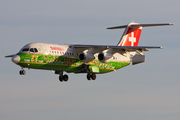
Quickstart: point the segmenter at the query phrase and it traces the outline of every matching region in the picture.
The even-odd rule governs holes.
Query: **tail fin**
[[[139,41],[142,29],[141,25],[140,27],[134,27],[133,25],[138,23],[129,23],[127,26],[125,31],[123,35],[122,36],[122,37],[117,45],[118,46],[138,46]]]
[[[170,23],[160,24],[141,24],[130,22],[132,23],[130,23],[127,25],[114,27],[106,28],[109,29],[117,29],[126,28],[118,44],[116,45],[119,46],[138,46],[139,41],[142,29],[142,27],[158,26],[170,25],[174,25]]]

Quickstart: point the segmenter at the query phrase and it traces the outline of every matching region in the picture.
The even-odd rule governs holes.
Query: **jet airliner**
[[[96,80],[96,74],[101,74],[110,72],[115,71],[128,65],[132,62],[133,65],[145,62],[145,56],[143,53],[144,51],[148,51],[148,49],[162,49],[162,47],[156,46],[138,46],[139,41],[142,29],[142,27],[160,26],[169,25],[173,25],[172,23],[154,24],[141,24],[132,22],[128,24],[122,26],[110,27],[106,29],[117,29],[126,28],[120,40],[117,45],[111,46],[113,45],[94,45],[72,44],[66,44],[62,45],[42,43],[30,43],[24,46],[17,54],[5,56],[6,57],[12,57],[12,62],[13,62],[21,67],[21,69],[19,72],[20,75],[26,75],[24,68],[33,69],[52,70],[56,72],[54,73],[59,75],[59,81],[64,82],[68,81],[68,75],[63,73],[64,71],[68,73],[87,73],[87,80]]]

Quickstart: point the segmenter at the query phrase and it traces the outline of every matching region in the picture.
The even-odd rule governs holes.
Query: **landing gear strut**
[[[23,67],[22,70],[19,71],[20,76],[21,75],[25,75],[26,73],[25,69],[24,71],[23,69]]]
[[[95,80],[96,78],[96,74],[94,73],[90,74],[92,73],[88,73],[87,76],[88,81],[89,80],[93,79],[91,80]]]
[[[59,81],[61,82],[65,81],[66,83],[68,80],[68,75],[64,74],[66,75],[63,75],[63,71],[59,72]]]

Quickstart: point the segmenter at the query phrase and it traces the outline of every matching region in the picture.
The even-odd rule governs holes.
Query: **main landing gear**
[[[91,73],[89,67],[89,65],[83,64],[82,63],[81,73],[87,73],[87,79],[89,80],[93,79],[91,80],[95,80],[96,78],[96,74],[95,73]]]
[[[68,80],[68,75],[64,74],[66,75],[63,75],[63,71],[59,72],[59,81],[61,82],[65,81],[66,83]]]
[[[22,68],[23,69],[19,71],[20,76],[21,75],[25,75],[26,73],[26,71]]]
[[[88,73],[87,76],[88,81],[89,80],[93,79],[91,80],[95,80],[96,78],[96,74],[94,73],[90,74],[92,73]]]
[[[63,82],[67,82],[69,78],[67,74],[64,74],[63,76],[63,71],[55,71],[55,74],[59,74],[59,81],[61,82],[65,81]],[[96,75],[97,74],[93,73],[88,72],[87,75],[87,79],[90,80],[95,80],[96,79]]]
[[[60,71],[59,76],[59,81],[61,82],[65,81],[66,83],[68,80],[68,75],[65,74],[64,76],[62,71],[61,73]],[[92,79],[93,80],[97,79],[96,78],[96,74],[94,73],[88,73],[87,75],[87,79],[90,80]]]

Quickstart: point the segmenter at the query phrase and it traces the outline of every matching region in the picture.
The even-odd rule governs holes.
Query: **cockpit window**
[[[37,48],[30,48],[30,52],[38,52]]]
[[[24,52],[29,51],[29,48],[25,48],[21,51]]]
[[[30,52],[34,52],[34,49],[32,48],[31,47]]]
[[[34,52],[38,52],[37,48],[34,48]]]

